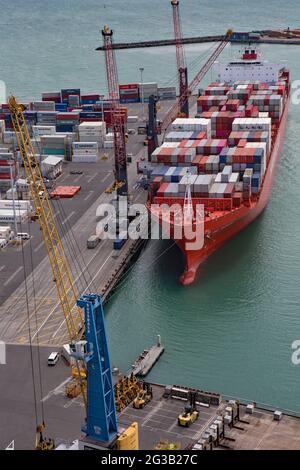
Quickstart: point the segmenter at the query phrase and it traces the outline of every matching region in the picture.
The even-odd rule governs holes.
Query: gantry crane
[[[105,57],[107,81],[109,97],[111,104],[111,121],[114,137],[115,169],[115,177],[116,181],[114,187],[117,191],[118,195],[127,195],[128,191],[127,170],[127,157],[126,148],[125,125],[123,116],[120,111],[120,106],[119,85],[118,76],[115,53],[113,46],[113,31],[108,26],[104,26],[102,32]]]
[[[179,0],[171,0],[173,15],[174,32],[176,44],[176,56],[178,76],[179,92],[179,96],[182,97],[187,94],[188,86],[188,71],[185,58],[184,50],[182,42],[182,32],[180,16],[179,5]],[[181,117],[189,117],[189,103],[188,99],[186,100],[181,100],[180,105],[180,113]]]
[[[158,133],[162,133],[166,131],[175,118],[179,116],[183,105],[188,101],[189,97],[197,87],[201,81],[210,69],[214,63],[226,46],[230,40],[232,34],[232,30],[228,30],[223,40],[217,47],[205,63],[192,81],[189,85],[184,93],[179,97],[166,115],[158,127],[157,123],[152,127],[154,132],[150,142],[148,139],[148,145],[151,141],[151,148],[149,149],[149,160],[151,156],[150,150],[153,152],[158,145],[158,141],[157,137]],[[153,114],[152,109],[154,109],[149,107],[149,122],[156,121],[156,115]]]

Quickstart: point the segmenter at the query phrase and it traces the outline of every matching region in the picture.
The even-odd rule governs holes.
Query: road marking
[[[34,249],[34,253],[37,253],[44,245],[44,241],[40,242],[38,246]]]
[[[63,225],[69,221],[75,214],[75,211],[72,211],[69,215],[62,223],[62,225]]]
[[[89,183],[95,179],[98,175],[98,172],[95,174],[87,180],[88,182]]]
[[[101,181],[101,183],[103,183],[112,175],[110,173],[106,175]]]
[[[90,191],[88,195],[84,198],[84,201],[86,201],[91,197],[94,192],[93,190],[91,191]]]
[[[51,396],[56,395],[63,393],[64,393],[64,389],[66,384],[70,381],[70,378],[68,378],[64,381],[54,389],[49,392],[45,397],[43,397],[41,401],[44,402],[46,402]]]
[[[21,265],[7,280],[3,285],[6,286],[18,275],[21,270],[22,272],[23,267]]]
[[[111,252],[105,261],[99,269],[86,288],[84,292],[85,294],[86,292],[94,281],[95,279],[99,273],[103,268],[107,262],[111,257]],[[61,323],[59,327],[52,336],[51,339],[55,337],[61,328],[65,323],[65,318],[62,323]]]
[[[61,305],[60,301],[58,301],[51,311],[47,317],[40,326],[37,330],[32,337],[32,342],[44,326],[48,321],[49,319],[60,305]],[[95,254],[91,259],[87,265],[85,270],[83,271],[86,272],[86,270],[94,260],[97,255],[98,257],[98,249],[95,253]],[[91,282],[93,282],[95,278],[111,256],[111,253],[103,264],[102,266],[96,274],[94,278],[93,278]],[[84,273],[82,273],[78,275],[74,281],[75,285],[81,276]],[[90,285],[89,283],[89,286],[86,288],[88,289]],[[55,289],[54,286],[53,289]]]
[[[79,175],[78,177],[74,179],[74,183],[77,183],[80,179],[80,177],[81,179],[83,175]]]
[[[5,268],[5,266],[1,266],[0,268],[0,272],[2,272]]]

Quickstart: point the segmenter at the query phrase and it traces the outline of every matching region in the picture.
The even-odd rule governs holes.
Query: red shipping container
[[[58,113],[56,117],[57,121],[62,121],[75,120],[79,120],[80,116],[80,113],[78,112],[73,112],[75,113],[68,112],[70,113]]]
[[[100,95],[98,94],[90,94],[86,95],[81,95],[81,99],[85,101],[91,100],[95,100],[96,101],[100,100]]]
[[[197,166],[201,163],[201,159],[203,158],[203,155],[197,155],[192,161],[192,166],[196,166],[199,167]]]
[[[158,176],[153,179],[153,184],[157,184],[160,185],[163,181],[164,177],[163,179],[163,176]]]
[[[167,183],[162,183],[157,192],[157,196],[159,197],[163,197],[166,190],[169,185],[168,181]]]
[[[233,195],[233,206],[236,207],[240,207],[240,206],[242,202],[243,197],[242,193],[238,192],[235,192]]]
[[[119,88],[121,90],[136,89],[140,88],[138,84],[123,84],[121,85],[120,83]]]
[[[61,103],[61,97],[42,97],[42,101],[45,102],[50,102]]]
[[[205,166],[207,162],[208,158],[209,157],[206,156],[202,157],[198,165],[198,168],[199,172],[205,173]]]

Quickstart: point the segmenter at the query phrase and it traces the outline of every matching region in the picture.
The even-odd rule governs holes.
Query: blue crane
[[[82,360],[86,363],[87,373],[87,411],[86,422],[82,429],[85,434],[87,439],[105,447],[109,447],[114,443],[117,438],[117,422],[114,392],[106,331],[104,317],[104,312],[101,297],[96,294],[84,294],[77,300],[77,306],[84,310],[85,320],[85,340],[77,342],[71,345],[72,351],[72,356],[77,360]]]

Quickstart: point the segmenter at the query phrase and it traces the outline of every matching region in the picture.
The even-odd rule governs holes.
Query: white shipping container
[[[52,135],[56,134],[56,127],[54,126],[32,126],[33,134],[34,136],[39,137],[48,135]]]
[[[114,142],[110,141],[105,141],[104,144],[104,149],[113,149],[114,147]]]
[[[15,201],[11,200],[0,200],[0,209],[13,209],[15,205],[15,209],[18,210],[20,210],[18,209],[25,210],[30,212],[32,211],[32,207],[30,201],[16,200]]]
[[[232,166],[226,165],[223,170],[221,176],[221,182],[224,183],[228,183],[232,173]]]
[[[161,146],[160,148],[178,148],[180,144],[180,142],[164,142]]]
[[[177,131],[199,131],[199,132],[203,130],[207,132],[208,136],[211,132],[211,121],[210,119],[198,118],[177,118],[172,124],[172,130]]]
[[[131,116],[129,115],[127,119],[128,123],[134,123],[138,122],[138,116]]]
[[[85,150],[89,150],[94,149],[92,150],[98,151],[98,143],[96,142],[73,142],[72,146],[74,150],[76,149],[81,150],[79,149]]]
[[[85,156],[73,155],[72,161],[78,163],[94,163],[98,162],[99,158],[99,156],[97,155],[87,155]]]
[[[17,223],[22,223],[26,221],[28,217],[28,211],[26,210],[17,210],[15,215],[14,210],[8,209],[0,209],[0,223],[8,224],[12,224],[15,220],[16,218]]]
[[[53,101],[36,101],[32,103],[32,107],[34,111],[55,111],[55,102]]]
[[[182,177],[179,183],[179,191],[180,193],[184,193],[186,190],[188,184],[190,184],[192,188],[197,179],[197,175],[186,175]]]

